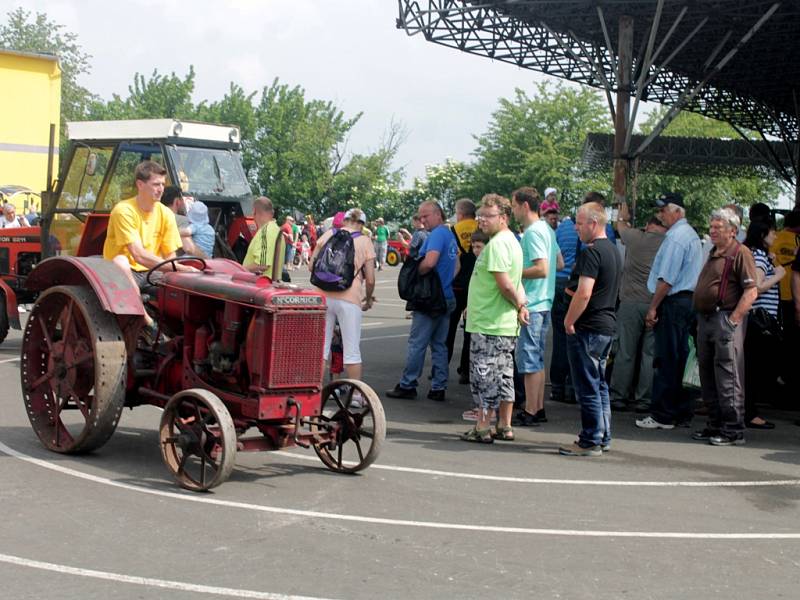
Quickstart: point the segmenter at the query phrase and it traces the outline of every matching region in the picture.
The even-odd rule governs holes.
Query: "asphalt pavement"
[[[12,331],[0,350],[0,598],[156,599],[161,598],[562,598],[566,599],[797,598],[800,578],[800,429],[792,424],[798,413],[764,411],[778,425],[774,431],[749,431],[745,446],[718,448],[690,440],[691,430],[645,431],[634,428],[632,414],[614,415],[612,451],[599,458],[559,457],[557,446],[574,440],[580,418],[575,405],[547,404],[549,422],[534,428],[516,428],[517,441],[486,446],[461,442],[457,436],[469,427],[460,416],[471,404],[468,386],[459,385],[453,367],[445,403],[423,399],[429,383],[423,375],[418,400],[393,400],[382,394],[397,383],[404,362],[409,321],[395,289],[397,267],[378,272],[377,305],[365,315],[362,342],[366,381],[381,395],[388,419],[387,439],[377,463],[357,476],[330,473],[309,449],[272,453],[239,453],[232,478],[208,494],[187,493],[176,486],[160,458],[157,429],[161,411],[150,406],[125,411],[116,433],[105,446],[88,456],[64,456],[45,451],[29,425],[19,387],[20,332]],[[307,275],[294,273],[296,282],[307,282]]]

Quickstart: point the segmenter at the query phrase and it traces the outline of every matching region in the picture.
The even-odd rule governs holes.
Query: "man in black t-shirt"
[[[572,456],[599,456],[610,447],[611,437],[610,423],[611,415],[608,385],[605,376],[606,363],[610,349],[616,324],[615,310],[622,270],[621,258],[613,243],[606,237],[605,228],[607,220],[603,207],[599,203],[589,202],[578,209],[575,226],[582,242],[587,245],[577,258],[575,267],[565,291],[571,298],[564,324],[567,336],[567,353],[572,381],[581,410],[581,429],[578,440],[571,445],[559,447],[560,454]]]

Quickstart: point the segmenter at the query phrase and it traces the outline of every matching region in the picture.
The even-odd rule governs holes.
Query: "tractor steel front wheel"
[[[376,460],[380,452],[386,433],[386,424],[385,415],[380,399],[371,387],[359,380],[340,379],[329,383],[322,391],[321,418],[331,429],[331,437],[329,441],[314,445],[315,451],[324,464],[333,471],[344,473],[354,473],[367,467]]]
[[[226,481],[234,468],[237,438],[236,431],[230,414],[223,402],[211,392],[201,389],[190,389],[178,393],[169,400],[162,415],[159,433],[162,458],[180,486],[193,491],[206,491]]]
[[[101,447],[113,434],[123,409],[127,368],[125,342],[114,316],[104,311],[91,289],[73,286],[55,286],[40,295],[31,312],[24,331],[21,356],[21,378],[23,397],[32,427],[44,445],[51,450],[63,453],[83,453]]]

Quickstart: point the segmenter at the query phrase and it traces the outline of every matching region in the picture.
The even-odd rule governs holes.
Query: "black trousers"
[[[681,292],[664,298],[659,308],[658,321],[654,330],[654,371],[651,410],[653,418],[661,423],[672,424],[691,420],[693,413],[690,397],[683,391],[682,381],[688,355],[688,339],[695,317],[692,305],[692,294],[688,292]]]
[[[448,363],[451,361],[454,350],[454,344],[456,335],[462,315],[467,306],[468,289],[463,289],[453,288],[456,301],[456,308],[451,314],[446,344],[448,352]],[[469,374],[470,360],[470,345],[471,339],[470,334],[465,328],[459,366],[459,373],[464,374]]]

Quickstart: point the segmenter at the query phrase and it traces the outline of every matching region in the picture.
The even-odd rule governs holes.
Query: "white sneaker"
[[[647,417],[643,419],[636,420],[635,423],[637,427],[645,429],[658,429],[671,430],[676,426],[673,424],[667,424],[661,423],[657,421],[650,416]]]
[[[365,408],[368,405],[360,392],[354,392],[349,404],[348,408],[352,410],[356,410]]]

